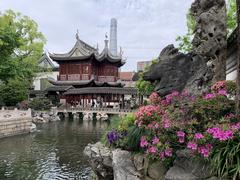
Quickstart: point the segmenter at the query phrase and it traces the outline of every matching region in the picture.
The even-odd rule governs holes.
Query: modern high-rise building
[[[110,51],[112,54],[113,55],[117,56],[117,20],[114,18],[111,19],[110,30],[110,48],[109,46]]]
[[[145,71],[144,70],[146,67],[151,65],[152,61],[140,61],[138,62],[137,63],[137,72],[141,71]]]

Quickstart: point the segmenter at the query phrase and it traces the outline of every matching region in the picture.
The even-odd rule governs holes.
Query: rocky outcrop
[[[60,119],[58,115],[52,112],[33,112],[32,118],[32,122],[35,123],[46,123],[51,122],[60,121]]]
[[[192,42],[193,48],[193,53],[199,55],[207,62],[211,62],[214,76],[213,77],[213,82],[220,80],[225,80],[226,72],[226,61],[227,39],[227,26],[226,7],[225,0],[195,0],[191,7],[191,11],[193,16],[196,21],[195,35]]]
[[[95,144],[89,144],[85,147],[84,154],[89,157],[89,161],[90,165],[96,176],[96,179],[92,174],[90,178],[101,180],[165,180],[187,180],[218,179],[212,176],[210,166],[202,159],[193,159],[189,151],[187,150],[182,150],[177,152],[177,156],[172,167],[168,171],[161,161],[150,162],[148,157],[144,154],[137,154],[133,155],[129,152],[124,150],[118,149],[113,150],[103,145],[103,144],[99,142]]]
[[[84,150],[84,154],[89,157],[89,162],[92,169],[98,178],[100,180],[112,180],[113,178],[112,156],[112,154],[111,150],[103,145],[103,144],[99,142],[95,144],[88,144],[88,146],[86,146]]]
[[[96,115],[96,119],[99,120],[105,121],[109,119],[108,115],[105,113],[97,113]]]
[[[177,91],[181,91],[187,87],[187,86],[191,86],[190,90],[196,91],[200,89],[206,89],[208,83],[212,77],[211,71],[203,59],[198,56],[194,56],[190,54],[184,54],[178,51],[179,50],[172,45],[170,45],[164,48],[159,57],[159,62],[155,65],[151,66],[150,70],[144,74],[144,79],[149,81],[153,81],[157,80],[158,82],[155,89],[162,97],[170,93],[174,90]]]
[[[83,115],[83,120],[85,121],[89,121],[93,119],[93,114],[88,112],[84,112]]]
[[[226,25],[226,6],[224,0],[195,0],[191,8],[192,14],[196,21],[196,29],[192,44],[194,49],[189,54],[180,53],[172,44],[163,49],[159,56],[157,64],[151,66],[149,71],[144,74],[144,79],[148,81],[158,81],[155,89],[159,94],[163,96],[170,93],[174,90],[181,91],[187,88],[191,93],[199,94],[207,90],[207,87],[213,82],[225,79],[226,63],[226,36],[227,32]]]
[[[141,177],[143,177],[143,175],[139,173],[136,169],[132,160],[132,157],[130,152],[119,149],[117,149],[113,151],[113,163],[114,180],[140,180]]]
[[[177,157],[174,162],[174,166],[169,169],[166,174],[165,179],[168,180],[198,180],[211,178],[211,172],[209,164],[208,164],[201,159],[193,159],[189,151],[183,150],[185,151],[178,151],[177,153]]]

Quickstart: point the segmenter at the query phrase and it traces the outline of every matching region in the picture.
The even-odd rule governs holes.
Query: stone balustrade
[[[12,110],[7,110],[3,108],[0,111],[0,138],[10,136],[19,134],[26,133],[30,132],[32,124],[31,108],[25,111],[16,109]]]
[[[124,114],[133,113],[137,110],[127,109],[111,108],[91,108],[71,107],[73,108],[69,107],[60,107],[55,111],[60,112],[79,112],[98,113],[115,114]]]

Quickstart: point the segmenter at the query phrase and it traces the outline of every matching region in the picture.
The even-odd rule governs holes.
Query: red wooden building
[[[119,68],[125,64],[125,62],[121,56],[121,51],[119,56],[113,56],[110,52],[108,46],[108,40],[105,40],[105,47],[101,53],[96,49],[79,39],[78,34],[76,36],[76,42],[73,48],[68,53],[64,54],[49,54],[51,59],[59,64],[59,75],[57,80],[49,79],[49,83],[55,85],[47,90],[50,94],[53,93],[58,94],[59,98],[62,103],[76,106],[85,107],[112,107],[118,105],[120,105],[122,108],[126,106],[126,102],[124,100],[124,95],[129,95],[136,96],[137,92],[135,88],[124,88],[124,85],[119,78]]]

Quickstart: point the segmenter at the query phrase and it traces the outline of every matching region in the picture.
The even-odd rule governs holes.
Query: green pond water
[[[84,147],[89,143],[94,143],[100,140],[101,136],[105,131],[109,123],[97,121],[88,121],[70,120],[66,119],[58,122],[54,122],[40,125],[37,126],[38,131],[34,133],[22,135],[1,139],[0,140],[0,180],[42,180],[60,180],[64,179],[68,180],[75,179],[85,180],[90,171],[87,158],[83,154]]]

